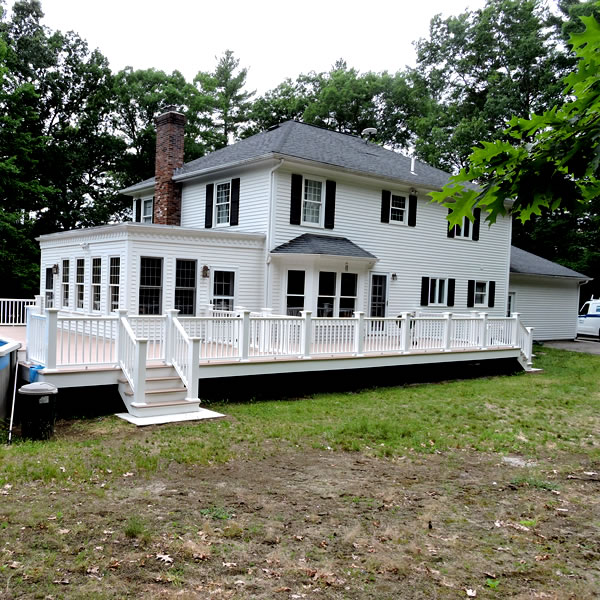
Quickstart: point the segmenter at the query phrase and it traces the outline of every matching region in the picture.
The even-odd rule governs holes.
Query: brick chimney
[[[180,225],[181,217],[181,184],[171,180],[175,170],[183,165],[184,155],[184,131],[185,119],[184,115],[176,111],[174,107],[167,107],[164,113],[155,118],[156,130],[155,186],[155,195],[153,209],[153,222],[157,224],[170,225]]]

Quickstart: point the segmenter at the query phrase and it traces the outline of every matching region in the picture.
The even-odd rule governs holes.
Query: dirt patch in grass
[[[90,482],[60,481],[6,484],[0,496],[0,598],[277,598],[418,599],[467,597],[467,589],[476,592],[476,598],[596,598],[600,571],[598,539],[600,527],[600,467],[570,454],[522,467],[503,461],[500,455],[462,451],[379,459],[360,453],[265,448],[264,455],[211,466],[174,464],[155,473],[112,473]]]

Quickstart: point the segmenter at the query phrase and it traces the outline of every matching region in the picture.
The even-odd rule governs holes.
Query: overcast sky
[[[484,6],[484,0],[303,0],[296,2],[281,0],[225,0],[220,2],[195,0],[41,0],[45,16],[44,23],[53,30],[74,31],[87,40],[91,48],[98,48],[109,60],[113,72],[129,65],[137,69],[156,68],[168,72],[179,70],[190,81],[198,71],[213,71],[217,57],[230,48],[248,69],[247,88],[262,94],[287,78],[311,71],[327,71],[339,57],[361,71],[396,71],[414,63],[415,55],[412,41],[428,35],[429,20],[437,13],[447,16],[461,14],[466,8],[475,9]]]

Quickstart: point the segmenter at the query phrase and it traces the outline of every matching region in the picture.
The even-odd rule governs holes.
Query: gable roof
[[[365,258],[373,260],[378,258],[344,237],[339,237],[305,233],[275,248],[270,252],[273,254],[296,254],[336,256],[356,258]]]
[[[287,158],[311,161],[365,175],[378,176],[396,180],[411,186],[424,186],[430,189],[438,189],[447,183],[450,174],[415,159],[414,173],[411,169],[411,158],[367,141],[357,136],[333,131],[323,128],[295,121],[287,121],[262,132],[189,162],[176,170],[173,176],[173,180],[183,180],[211,170],[267,158]],[[154,182],[154,177],[124,189],[121,193],[131,193],[151,187]]]
[[[538,275],[556,277],[562,277],[578,279],[592,279],[585,275],[563,266],[511,245],[510,272],[515,274]]]

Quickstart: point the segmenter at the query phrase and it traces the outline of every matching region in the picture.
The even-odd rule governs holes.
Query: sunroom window
[[[196,260],[192,260],[176,259],[176,266],[175,298],[174,305],[175,309],[179,310],[181,315],[195,315],[196,278],[197,265]]]
[[[162,258],[150,257],[142,257],[140,265],[139,307],[139,315],[146,315],[161,314],[162,285]]]
[[[288,273],[287,283],[286,314],[289,316],[299,316],[301,311],[304,310],[305,278],[305,271],[299,270],[289,270]]]
[[[228,311],[233,311],[234,306],[235,288],[235,272],[231,271],[213,271],[213,296],[211,301],[215,310]]]

